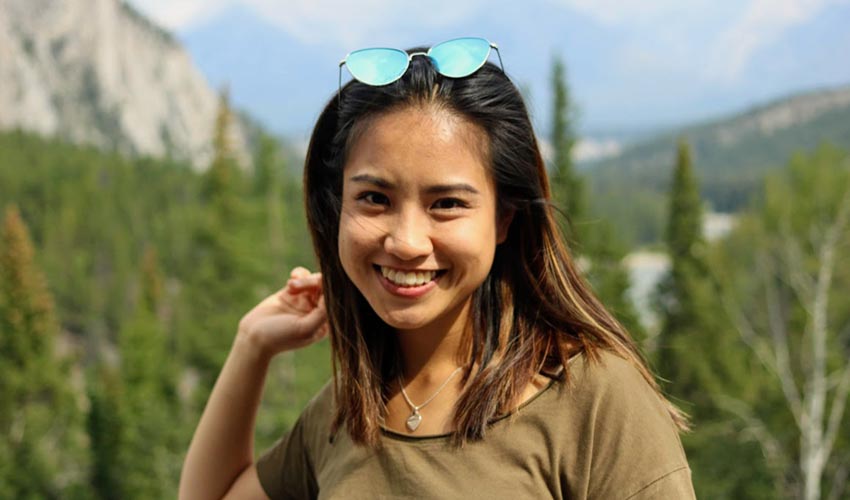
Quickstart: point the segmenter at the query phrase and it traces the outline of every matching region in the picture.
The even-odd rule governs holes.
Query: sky
[[[508,75],[526,91],[537,128],[547,130],[551,60],[557,55],[565,59],[573,99],[577,103],[580,130],[589,134],[614,134],[618,131],[639,131],[714,118],[797,92],[850,83],[850,0],[527,0],[523,1],[437,0],[416,3],[393,0],[129,0],[134,6],[177,35],[213,85],[228,84],[235,102],[281,134],[304,135],[337,84],[337,63],[350,50],[371,46],[407,47],[435,43],[454,36],[481,35],[499,44]]]

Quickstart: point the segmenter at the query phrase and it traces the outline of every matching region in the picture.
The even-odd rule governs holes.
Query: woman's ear
[[[516,210],[512,208],[506,208],[498,215],[499,219],[497,221],[497,244],[501,244],[506,240],[509,230],[512,221]]]

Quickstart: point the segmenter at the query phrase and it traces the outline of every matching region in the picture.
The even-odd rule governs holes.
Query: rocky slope
[[[202,168],[210,159],[212,134],[219,99],[177,41],[120,0],[0,0],[0,129],[20,128],[130,154],[168,156],[189,161]],[[233,131],[233,142],[238,151],[246,144],[243,128],[237,124]]]

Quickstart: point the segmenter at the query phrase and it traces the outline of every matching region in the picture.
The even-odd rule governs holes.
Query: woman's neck
[[[464,332],[468,326],[469,318],[470,300],[453,312],[443,316],[425,327],[413,330],[397,331],[401,369],[403,378],[408,381],[418,378],[426,384],[432,381],[440,383],[444,380],[446,375],[466,362],[463,355]]]

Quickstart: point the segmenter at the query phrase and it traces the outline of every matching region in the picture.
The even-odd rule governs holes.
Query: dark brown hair
[[[376,88],[353,80],[330,99],[317,121],[309,144],[304,171],[305,202],[309,225],[323,276],[323,287],[328,313],[333,357],[336,410],[333,433],[344,426],[356,443],[379,446],[380,424],[385,413],[388,387],[396,372],[396,340],[391,328],[379,318],[344,272],[337,252],[344,164],[355,135],[368,131],[368,121],[385,112],[415,104],[436,105],[483,128],[488,135],[487,156],[497,192],[498,208],[515,212],[506,241],[497,247],[491,271],[473,295],[473,313],[466,340],[470,360],[463,377],[469,386],[455,406],[456,443],[483,438],[488,420],[510,410],[533,377],[542,370],[554,371],[563,366],[562,376],[567,377],[568,356],[582,349],[591,361],[598,360],[598,349],[607,349],[631,361],[663,400],[657,384],[628,333],[604,308],[576,269],[554,218],[547,175],[527,111],[519,91],[500,68],[488,62],[472,76],[456,79],[444,77],[435,71],[426,57],[414,57],[407,72],[397,82]],[[685,416],[665,399],[672,420],[681,428],[686,428]]]

